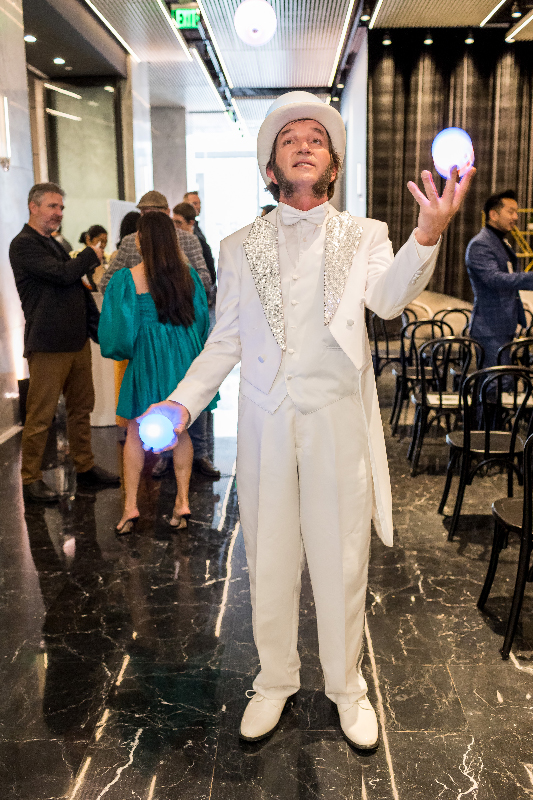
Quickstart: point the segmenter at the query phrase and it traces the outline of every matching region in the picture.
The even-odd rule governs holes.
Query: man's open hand
[[[171,443],[166,447],[159,450],[152,450],[157,453],[164,452],[173,449],[177,443],[177,438],[186,428],[190,419],[190,412],[182,405],[173,401],[166,400],[155,404],[150,405],[148,409],[140,416],[136,419],[139,421],[152,412],[160,413],[170,419],[173,425],[175,436]],[[148,448],[143,445],[143,449],[149,450],[153,448]]]
[[[469,188],[476,171],[472,166],[459,182],[457,169],[455,166],[446,182],[442,197],[439,197],[431,173],[426,169],[420,174],[424,185],[425,195],[413,181],[409,181],[407,186],[420,207],[417,229],[415,233],[416,240],[422,245],[435,245],[460,207]]]

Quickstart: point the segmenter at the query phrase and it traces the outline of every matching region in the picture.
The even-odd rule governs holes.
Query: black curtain
[[[529,43],[505,44],[503,29],[474,30],[474,45],[465,45],[466,31],[443,29],[432,32],[434,44],[424,46],[425,31],[420,29],[397,29],[391,31],[392,45],[382,45],[383,31],[369,31],[368,130],[368,216],[388,222],[392,242],[396,251],[406,240],[416,224],[418,207],[406,187],[407,181],[413,179],[421,186],[420,173],[422,169],[432,169],[437,188],[441,191],[444,183],[434,170],[431,154],[432,139],[442,128],[457,126],[466,129],[473,140],[477,173],[465,205],[445,235],[436,270],[428,289],[472,300],[472,293],[464,265],[464,254],[468,241],[480,230],[482,206],[489,194],[509,188],[516,189],[519,207],[531,209],[533,197],[533,113],[532,90],[533,45]]]

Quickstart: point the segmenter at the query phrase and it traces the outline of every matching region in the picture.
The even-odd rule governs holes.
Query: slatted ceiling
[[[406,28],[410,27],[421,28],[456,27],[477,27],[494,8],[497,4],[497,0],[384,0],[374,24],[374,28]]]
[[[151,63],[149,67],[150,93],[150,101],[152,106],[184,106],[188,111],[195,112],[203,111],[208,112],[220,110],[220,105],[217,101],[213,90],[208,83],[206,77],[196,61],[189,63],[176,62],[158,63]]]
[[[92,3],[116,30],[142,61],[154,62],[189,61],[187,56],[169,25],[163,11],[156,0],[91,0]]]
[[[252,52],[241,53],[236,51],[224,53],[226,65],[234,85],[243,86],[265,87],[276,86],[290,88],[304,88],[308,86],[324,86],[328,85],[335,52],[322,50],[313,52],[296,50],[292,53],[285,51],[271,51],[267,54]],[[329,66],[325,68],[326,62]]]
[[[288,87],[323,86],[328,85],[350,0],[270,0],[278,20],[278,27],[275,35],[268,43],[258,48],[247,45],[238,38],[233,25],[233,17],[240,0],[201,0],[226,66],[233,85],[264,87],[273,86]]]

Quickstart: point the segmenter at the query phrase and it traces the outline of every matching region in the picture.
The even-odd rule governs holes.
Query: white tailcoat
[[[327,219],[326,247],[325,284],[325,313],[331,334],[358,371],[363,421],[369,448],[373,482],[373,518],[377,532],[384,543],[390,546],[393,541],[392,500],[385,444],[365,320],[365,306],[385,319],[395,318],[424,288],[432,275],[439,247],[421,247],[412,235],[395,257],[388,236],[387,224],[376,220],[353,217],[346,212],[340,214],[331,207]],[[269,394],[281,364],[285,340],[278,251],[277,214],[276,210],[226,238],[221,244],[218,274],[217,322],[202,351],[169,399],[179,402],[189,410],[192,422],[209,403],[223,380],[237,363],[241,361],[241,393],[269,411]],[[338,264],[343,258],[344,268],[340,282]],[[351,248],[343,248],[343,241],[351,241]],[[252,237],[256,249],[249,246]]]

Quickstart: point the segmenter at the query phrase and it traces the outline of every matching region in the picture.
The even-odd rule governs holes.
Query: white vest
[[[324,251],[327,218],[321,226],[306,225],[312,232],[306,234],[308,245],[301,248],[299,255],[295,252],[289,253],[286,241],[288,235],[295,234],[289,226],[282,225],[278,213],[279,261],[285,327],[286,349],[283,353],[280,367],[270,391],[267,395],[242,378],[241,392],[260,407],[272,413],[277,409],[287,394],[301,413],[308,414],[358,391],[359,372],[331,334],[328,326],[324,325]]]

